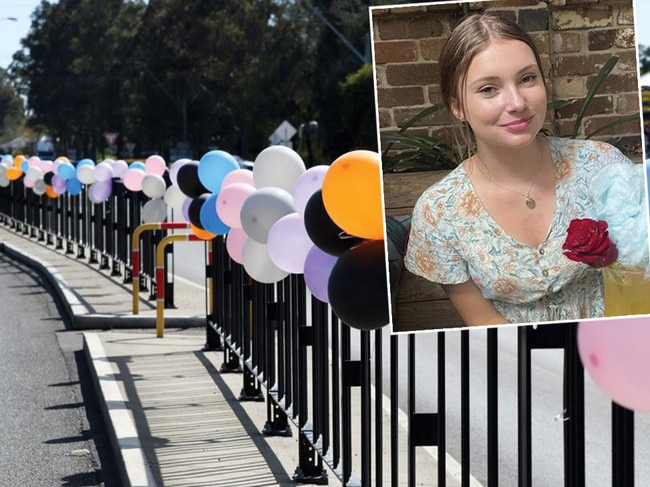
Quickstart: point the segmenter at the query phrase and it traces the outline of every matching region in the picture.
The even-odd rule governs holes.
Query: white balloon
[[[164,179],[161,175],[154,173],[150,173],[145,176],[142,181],[142,191],[147,197],[154,199],[161,198],[164,196],[166,189],[166,184]]]
[[[95,166],[90,164],[86,164],[77,168],[77,178],[81,182],[88,185],[93,184],[96,180],[94,170],[95,172]]]
[[[35,194],[37,195],[41,195],[45,193],[46,189],[46,184],[44,180],[43,179],[39,179],[35,181],[32,189]]]
[[[141,215],[143,223],[161,223],[166,220],[167,214],[167,206],[162,199],[158,198],[159,199],[153,199],[147,202],[142,208]]]
[[[187,198],[177,185],[172,185],[166,189],[163,199],[166,204],[175,211],[182,212],[184,204]]]
[[[256,188],[273,187],[281,188],[290,193],[292,193],[296,181],[305,171],[305,165],[300,155],[296,152],[285,146],[275,145],[266,148],[255,159],[253,171],[253,177]]]
[[[241,208],[241,224],[248,237],[260,243],[266,244],[269,232],[271,228],[278,220],[284,216],[294,212],[293,197],[286,191],[276,187],[266,187],[254,191],[244,202]]]
[[[289,273],[277,267],[270,259],[268,255],[266,245],[248,238],[244,244],[242,254],[243,266],[250,277],[256,281],[269,284],[277,282],[287,277]]]
[[[44,175],[43,171],[39,168],[41,167],[31,166],[28,170],[26,174],[26,178],[27,177],[33,181],[42,180]]]

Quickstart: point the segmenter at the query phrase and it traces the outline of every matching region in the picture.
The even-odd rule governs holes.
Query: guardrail
[[[222,236],[214,239],[207,278],[213,284],[208,319],[206,350],[223,350],[222,373],[242,372],[241,400],[267,401],[267,420],[262,432],[266,435],[291,436],[292,427],[298,431],[299,453],[294,480],[325,485],[332,474],[346,486],[395,485],[538,485],[534,480],[547,474],[536,465],[533,418],[537,385],[532,379],[536,350],[556,350],[562,357],[560,413],[553,424],[562,424],[562,466],[554,464],[553,471],[561,470],[564,486],[579,487],[589,485],[589,452],[585,444],[585,374],[577,354],[575,322],[516,328],[516,388],[516,417],[501,417],[504,406],[499,378],[505,373],[499,367],[502,329],[391,336],[386,329],[371,332],[354,330],[338,320],[329,307],[308,294],[301,275],[291,275],[277,284],[262,284],[249,279],[243,268],[228,257]],[[123,194],[102,205],[87,205],[84,195],[64,195],[56,199],[36,196],[15,185],[0,189],[0,221],[17,231],[64,250],[80,249],[75,258],[87,258],[103,267],[110,261],[128,280],[133,274],[128,248],[139,217],[139,196]],[[611,486],[634,486],[635,430],[634,413],[611,402],[611,439],[604,448],[610,452]],[[154,277],[156,248],[161,239],[142,236],[142,269]],[[480,419],[487,424],[487,434],[472,436],[472,426],[477,419],[478,403],[486,403]],[[504,457],[504,428],[516,444],[516,454]],[[458,420],[452,412],[454,402],[448,391],[453,387],[459,390]],[[478,363],[471,344],[484,344],[485,354]],[[424,384],[420,377],[425,370],[428,375]]]

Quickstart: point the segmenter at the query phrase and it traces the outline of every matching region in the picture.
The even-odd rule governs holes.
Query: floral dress
[[[408,270],[431,281],[443,284],[458,284],[472,279],[483,294],[510,323],[536,323],[559,320],[573,320],[603,316],[603,288],[601,272],[584,264],[569,260],[563,253],[562,248],[569,223],[576,218],[594,218],[594,210],[589,195],[590,181],[594,174],[607,164],[624,161],[632,164],[617,148],[603,142],[548,137],[548,141],[555,172],[556,184],[555,212],[546,239],[538,246],[534,247],[520,242],[509,235],[492,217],[482,204],[471,183],[464,163],[422,194],[414,207],[405,265]]]

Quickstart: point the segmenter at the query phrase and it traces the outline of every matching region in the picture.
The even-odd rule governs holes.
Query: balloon
[[[333,267],[337,261],[337,257],[325,252],[316,246],[312,246],[305,259],[304,270],[304,275],[305,283],[310,292],[318,299],[325,303],[329,303],[329,299],[327,290],[329,278]]]
[[[201,183],[198,174],[198,169],[199,163],[196,161],[189,161],[181,166],[178,170],[177,175],[177,184],[183,193],[190,198],[195,198],[210,191]]]
[[[175,161],[172,165],[169,170],[169,174],[170,178],[172,184],[176,185],[178,184],[177,177],[178,170],[179,170],[181,166],[188,162],[191,162],[191,160],[186,158],[182,158]]]
[[[200,229],[205,230],[201,221],[200,216],[202,207],[210,196],[210,193],[205,193],[197,197],[193,198],[189,206],[188,213],[189,221],[194,225]]]
[[[36,181],[40,179],[43,179],[44,175],[43,171],[39,167],[35,167],[34,166],[30,167],[25,175],[30,179],[33,181]]]
[[[68,180],[76,176],[76,171],[73,165],[69,162],[61,161],[58,165],[56,169],[57,175],[63,179]]]
[[[186,197],[185,201],[183,203],[181,210],[182,215],[184,219],[185,220],[189,222],[190,221],[189,214],[189,210],[190,206],[193,201],[193,198]]]
[[[26,188],[30,188],[31,189],[33,187],[34,181],[26,176],[23,179],[23,184]]]
[[[44,194],[46,190],[46,185],[42,178],[35,181],[32,189],[35,194],[40,196]]]
[[[162,176],[166,169],[166,162],[161,156],[157,155],[150,155],[145,161],[145,172],[148,174],[154,174]]]
[[[163,200],[158,198],[147,201],[142,208],[141,212],[141,216],[143,223],[161,223],[165,221],[167,216],[167,207]]]
[[[0,176],[0,187],[8,187],[11,183],[11,182],[7,176],[5,175],[7,174],[3,174],[1,175]]]
[[[18,155],[14,158],[13,163],[15,168],[20,169],[23,161],[25,160],[25,156],[23,155]]]
[[[164,196],[166,189],[166,184],[163,176],[156,173],[150,173],[146,174],[142,180],[142,192],[148,197],[154,199],[161,198]]]
[[[230,229],[230,227],[220,219],[217,213],[217,202],[218,194],[211,194],[205,201],[201,207],[199,217],[201,222],[201,226],[206,230],[216,235],[226,235]]]
[[[53,178],[57,176],[52,172],[48,172],[44,174],[43,178],[44,182],[48,185],[51,185],[52,183]]]
[[[6,170],[5,175],[10,181],[15,181],[19,179],[23,174],[22,170],[16,167],[11,167]]]
[[[199,239],[204,240],[210,240],[216,237],[216,235],[204,229],[201,229],[196,226],[192,224],[190,224],[190,228],[193,234],[194,233]]]
[[[248,236],[257,242],[266,244],[268,233],[273,224],[282,217],[295,211],[291,195],[286,191],[282,189],[273,187],[267,187],[256,190],[247,198],[242,207],[241,212],[241,221],[242,227]]]
[[[146,173],[146,167],[144,163],[140,161],[133,161],[135,162],[131,162],[128,166],[129,169],[140,169]]]
[[[337,225],[332,220],[326,210],[323,202],[321,190],[317,190],[310,198],[305,208],[303,216],[306,230],[312,242],[322,250],[332,255],[336,256],[340,255],[349,248],[362,242],[363,239],[346,235],[344,231]]]
[[[103,161],[97,165],[94,170],[95,178],[98,181],[102,182],[110,180],[114,177],[115,173],[113,162],[113,164],[107,161]]]
[[[239,166],[235,158],[227,152],[220,150],[213,150],[203,155],[199,161],[198,166],[198,176],[203,186],[213,193],[219,193],[223,180],[227,174],[238,169]]]
[[[66,180],[66,190],[69,194],[73,195],[77,195],[81,192],[82,188],[82,184],[76,177],[72,177]]]
[[[305,166],[303,161],[299,154],[286,146],[275,145],[266,148],[259,154],[255,160],[253,171],[253,176],[256,188],[273,187],[281,188],[290,193],[292,192],[296,181],[305,171]]]
[[[255,187],[242,183],[233,183],[222,189],[219,194],[216,203],[216,211],[222,221],[232,228],[242,228],[241,215],[241,210],[244,203],[251,194],[255,192]]]
[[[235,228],[231,228],[227,235],[226,240],[226,249],[231,259],[239,264],[243,264],[243,247],[248,237],[247,236],[243,229]]]
[[[267,250],[269,257],[273,263],[281,269],[289,273],[300,274],[304,273],[305,260],[308,252],[314,245],[307,234],[304,223],[300,215],[296,213],[292,213],[279,219],[271,228],[268,234],[267,245]]]
[[[346,153],[333,162],[324,178],[322,190],[325,208],[333,221],[349,234],[366,239],[383,239],[383,212],[381,192],[381,175],[379,157],[377,153],[365,150],[357,150]]]
[[[221,186],[221,190],[222,190],[232,184],[237,183],[241,183],[249,185],[254,187],[255,184],[253,179],[253,175],[252,171],[245,169],[238,169],[227,174],[223,180]]]
[[[49,185],[46,185],[46,195],[50,198],[54,199],[58,197],[58,193],[54,190],[53,186]]]
[[[123,177],[123,182],[125,187],[130,191],[137,192],[142,190],[142,181],[146,175],[145,171],[138,167],[134,168],[130,167],[126,172]]]
[[[328,283],[329,304],[334,312],[340,319],[351,327],[363,330],[371,330],[380,328],[389,323],[387,282],[384,245],[384,240],[371,240],[360,244],[348,250],[341,255],[332,269]]]
[[[30,166],[29,167],[29,162],[26,158],[21,161],[20,168],[23,173],[25,173],[29,170]]]
[[[116,160],[111,163],[111,166],[113,170],[113,175],[112,177],[120,178],[121,179],[129,168],[127,163],[123,160]]]
[[[94,203],[100,203],[108,200],[112,192],[112,184],[111,179],[107,181],[93,183],[90,187],[88,191],[88,195],[90,200]]]
[[[270,259],[267,252],[266,245],[251,239],[247,238],[243,246],[242,257],[244,269],[252,279],[259,282],[269,284],[277,282],[285,278],[289,273],[278,268]]]
[[[95,165],[91,162],[80,166],[77,166],[76,173],[77,178],[84,184],[90,185],[96,181],[95,172]]]
[[[163,199],[168,206],[174,210],[182,212],[182,208],[184,203],[187,198],[180,189],[177,185],[172,185],[166,189],[164,194]]]
[[[323,181],[329,167],[325,165],[319,165],[309,169],[298,178],[294,186],[293,191],[294,202],[297,213],[304,217],[304,209],[309,199],[316,191],[321,190]]]
[[[635,317],[633,318],[621,318],[584,322],[578,324],[577,338],[579,355],[585,368],[599,388],[603,391],[615,402],[629,409],[650,412],[650,376],[648,372],[650,365],[650,354],[648,354],[648,343],[650,343],[650,317]]]

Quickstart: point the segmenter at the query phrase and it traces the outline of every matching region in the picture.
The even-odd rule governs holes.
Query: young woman
[[[547,89],[539,55],[529,35],[513,22],[488,14],[475,14],[466,18],[454,29],[441,53],[440,62],[442,95],[447,108],[466,130],[473,149],[470,156],[446,177],[423,193],[415,206],[405,264],[410,271],[442,285],[467,326],[509,323],[527,323],[603,316],[603,284],[600,270],[565,257],[562,248],[571,219],[593,217],[593,207],[588,195],[591,177],[606,164],[628,160],[613,146],[600,142],[547,137],[539,133],[547,115]]]

